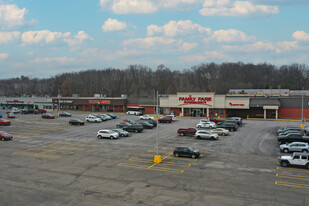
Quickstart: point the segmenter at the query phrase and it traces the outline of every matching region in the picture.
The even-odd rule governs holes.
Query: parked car
[[[238,127],[238,125],[233,123],[224,123],[220,125],[220,128],[222,128],[226,129],[230,131],[237,131]]]
[[[163,116],[165,117],[160,117],[158,121],[160,122],[158,123],[171,123],[173,121],[171,117],[169,116]]]
[[[104,138],[117,139],[118,139],[119,135],[117,132],[110,130],[99,130],[97,133],[97,137],[100,139]]]
[[[47,119],[54,119],[55,117],[56,116],[49,113],[43,113],[41,116],[42,118]]]
[[[148,120],[153,119],[153,117],[149,115],[142,115],[144,116],[140,116],[140,120]]]
[[[48,112],[46,110],[42,109],[36,109],[38,110],[34,110],[33,113],[36,114],[42,114]]]
[[[304,134],[303,130],[299,128],[299,130],[287,130],[283,132],[278,133],[277,136],[288,135],[286,134],[294,133],[298,133],[302,135],[304,135]]]
[[[211,130],[211,132],[219,135],[225,136],[229,135],[230,131],[229,133],[229,130],[222,128],[218,128]]]
[[[11,113],[15,114],[20,113],[20,109],[19,111],[18,108],[11,108],[13,109],[9,109],[7,112],[7,113]]]
[[[157,125],[157,121],[153,120],[145,120],[151,124],[155,125],[153,126],[156,127]]]
[[[2,125],[3,126],[7,126],[11,125],[11,121],[3,118],[1,118],[0,121],[0,127]]]
[[[103,121],[99,118],[95,116],[89,115],[86,117],[86,121],[89,122],[91,122],[98,123]]]
[[[98,118],[99,118],[103,121],[107,121],[108,119],[105,115],[101,115],[97,114],[99,115],[93,115],[96,116]]]
[[[111,119],[116,119],[117,117],[118,116],[110,113],[105,114],[109,116],[113,118]]]
[[[129,122],[125,122],[124,121],[117,123],[116,126],[119,127],[123,127],[131,125]]]
[[[155,126],[154,125],[149,123],[150,122],[145,121],[141,120],[143,121],[139,121],[138,124],[144,125],[142,126],[146,129],[151,129]]]
[[[293,142],[289,144],[284,144],[280,145],[280,151],[285,152],[283,153],[294,152],[309,152],[309,145],[308,143],[300,142]]]
[[[1,112],[0,114],[0,118],[3,118],[3,114]]]
[[[240,117],[231,117],[227,119],[235,119],[238,125],[240,126],[242,123],[242,118]]]
[[[62,117],[70,117],[73,115],[70,113],[66,112],[63,112],[59,113],[59,116]]]
[[[15,117],[14,113],[8,113],[7,116],[7,118],[15,118]]]
[[[174,149],[173,154],[176,157],[184,157],[199,158],[200,156],[200,151],[198,149],[194,149],[190,147],[183,146],[179,146]]]
[[[3,141],[11,140],[13,137],[12,135],[4,131],[0,131],[0,139]]]
[[[84,121],[83,121],[79,119],[70,119],[69,122],[70,125],[84,125]]]
[[[126,113],[129,115],[141,115],[144,114],[140,111],[127,111]]]
[[[106,114],[100,114],[103,116],[108,120],[114,119],[112,117]]]
[[[21,109],[21,114],[33,114],[34,112],[34,110],[32,109],[27,109],[29,110],[24,109],[22,111]]]
[[[219,126],[223,124],[236,124],[238,128],[239,125],[238,125],[236,120],[234,119],[222,119],[216,124]]]
[[[143,125],[139,124],[134,124],[130,125],[123,127],[123,130],[130,132],[137,132],[135,133],[139,132],[142,132],[143,130]]]
[[[133,120],[130,119],[126,119],[122,121],[127,122],[131,124],[135,124],[137,123]]]
[[[302,153],[294,152],[292,156],[281,156],[280,160],[279,158],[279,163],[280,163],[282,167],[294,166],[299,167],[304,167],[308,169],[309,169],[309,153]]]
[[[216,117],[209,117],[209,121],[217,123],[218,122],[220,122],[220,119]]]
[[[194,128],[181,128],[177,130],[177,133],[181,135],[181,136],[190,135],[196,135],[194,134],[198,131]]]
[[[284,127],[277,130],[277,135],[280,133],[284,132],[288,130],[299,130],[300,128],[301,127],[290,126],[286,126],[288,127]]]
[[[196,125],[197,128],[208,128],[213,129],[211,128],[216,128],[216,123],[208,121],[209,122],[203,122]]]
[[[218,134],[213,133],[209,131],[203,130],[199,130],[195,133],[195,137],[198,139],[206,139],[217,140],[219,138]]]
[[[277,138],[278,142],[281,144],[289,143],[294,142],[305,142],[309,143],[309,137],[307,136],[303,136],[299,133],[288,133],[290,134],[283,135],[279,135]]]
[[[167,117],[171,117],[172,119],[172,121],[176,121],[177,119],[175,115],[164,115]]]
[[[112,129],[111,131],[117,132],[118,133],[120,137],[126,137],[130,136],[129,132],[126,131],[121,129]]]

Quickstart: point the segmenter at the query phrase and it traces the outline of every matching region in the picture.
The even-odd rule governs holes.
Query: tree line
[[[41,97],[45,96],[54,97],[60,94],[64,97],[70,97],[74,94],[78,94],[82,97],[94,96],[94,94],[102,94],[111,97],[118,97],[123,94],[134,97],[149,96],[153,96],[156,89],[161,94],[174,94],[178,92],[215,92],[218,94],[227,94],[229,89],[284,89],[299,90],[309,83],[308,78],[309,71],[307,66],[303,64],[296,64],[277,66],[265,63],[261,64],[246,64],[240,62],[236,63],[223,63],[219,64],[213,63],[207,63],[194,66],[190,69],[178,70],[172,70],[161,64],[154,70],[146,66],[138,65],[131,65],[124,69],[108,68],[101,70],[87,70],[78,72],[66,73],[61,74],[48,78],[41,79],[37,78],[30,78],[23,76],[17,78],[5,79],[0,80],[0,96],[8,96],[12,97],[29,96],[35,95]]]

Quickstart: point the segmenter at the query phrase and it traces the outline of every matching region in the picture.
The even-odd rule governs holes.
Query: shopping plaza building
[[[290,118],[299,119],[303,116],[306,119],[309,115],[309,90],[299,91],[301,90],[275,89],[267,89],[263,90],[253,89],[244,89],[240,90],[230,90],[229,93],[224,95],[211,92],[179,92],[175,94],[160,95],[158,103],[154,97],[127,97],[125,94],[120,97],[107,97],[103,95],[96,95],[93,97],[44,97],[0,97],[0,102],[1,106],[6,108],[15,107],[22,109],[45,109],[53,111],[78,111],[101,112],[124,112],[133,109],[149,114],[154,114],[156,111],[156,105],[158,104],[160,114],[172,114],[184,116],[211,117],[219,116],[222,117],[228,117],[233,116],[270,119]]]

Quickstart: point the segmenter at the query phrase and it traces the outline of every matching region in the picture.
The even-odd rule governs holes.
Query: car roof
[[[298,152],[294,152],[293,155],[300,155],[305,156],[309,156],[309,153],[304,153]]]

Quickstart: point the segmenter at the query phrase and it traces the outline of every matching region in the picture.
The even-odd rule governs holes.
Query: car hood
[[[281,156],[281,160],[291,160],[292,158],[292,156]]]

